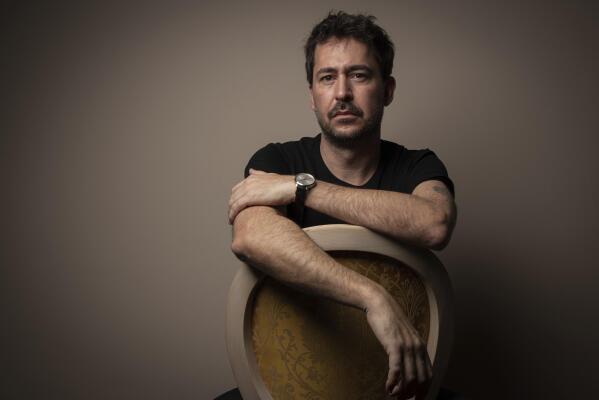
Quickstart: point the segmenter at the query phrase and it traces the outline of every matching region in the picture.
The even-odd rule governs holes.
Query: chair
[[[331,400],[386,399],[385,384],[388,368],[387,356],[371,330],[362,311],[327,299],[305,294],[280,283],[243,263],[231,284],[227,309],[226,341],[230,364],[244,400],[277,400],[290,399]],[[439,260],[428,250],[409,247],[362,227],[347,225],[323,225],[304,229],[311,239],[340,263],[380,283],[399,303],[426,343],[434,374],[426,399],[435,400],[448,363],[453,333],[453,321],[451,291],[448,275]]]

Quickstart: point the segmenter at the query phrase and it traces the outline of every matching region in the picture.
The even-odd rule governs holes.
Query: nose
[[[336,82],[335,93],[335,97],[337,101],[352,101],[353,97],[351,89],[350,80],[344,75],[340,75]]]

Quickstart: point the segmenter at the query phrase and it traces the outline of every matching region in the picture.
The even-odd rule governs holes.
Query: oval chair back
[[[332,400],[368,400],[387,399],[385,385],[388,369],[388,357],[369,327],[363,311],[316,296],[305,294],[280,283],[243,263],[231,285],[228,302],[226,340],[230,364],[244,400],[276,400],[289,399]],[[396,300],[426,343],[429,356],[433,365],[433,378],[425,400],[435,400],[448,363],[453,334],[452,298],[449,278],[443,266],[432,252],[403,245],[365,228],[351,225],[324,225],[303,229],[312,240],[344,266],[352,269],[381,284]]]

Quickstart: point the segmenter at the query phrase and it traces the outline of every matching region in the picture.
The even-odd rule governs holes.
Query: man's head
[[[315,26],[305,45],[307,79],[310,84],[312,107],[325,136],[340,146],[351,146],[356,142],[370,136],[379,134],[384,107],[392,102],[395,81],[391,76],[394,52],[393,45],[384,30],[374,23],[374,17],[362,15],[350,15],[343,12],[329,14],[325,19]]]
[[[310,86],[313,84],[313,78],[315,55],[315,51],[318,44],[322,44],[333,38],[343,39],[346,38],[352,38],[367,45],[373,52],[378,63],[381,75],[384,80],[388,79],[391,75],[393,67],[394,53],[394,46],[387,34],[382,28],[375,24],[375,16],[358,14],[354,15],[340,11],[335,13],[331,11],[328,16],[315,26],[307,40],[304,48],[305,52],[305,67],[307,75],[307,79]]]

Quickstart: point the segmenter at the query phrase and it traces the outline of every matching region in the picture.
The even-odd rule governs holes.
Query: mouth
[[[333,115],[333,118],[342,117],[357,117],[357,115],[351,112],[338,112]]]
[[[338,102],[332,109],[328,114],[329,119],[338,118],[342,118],[353,119],[362,116],[362,111],[356,106],[350,102]]]

